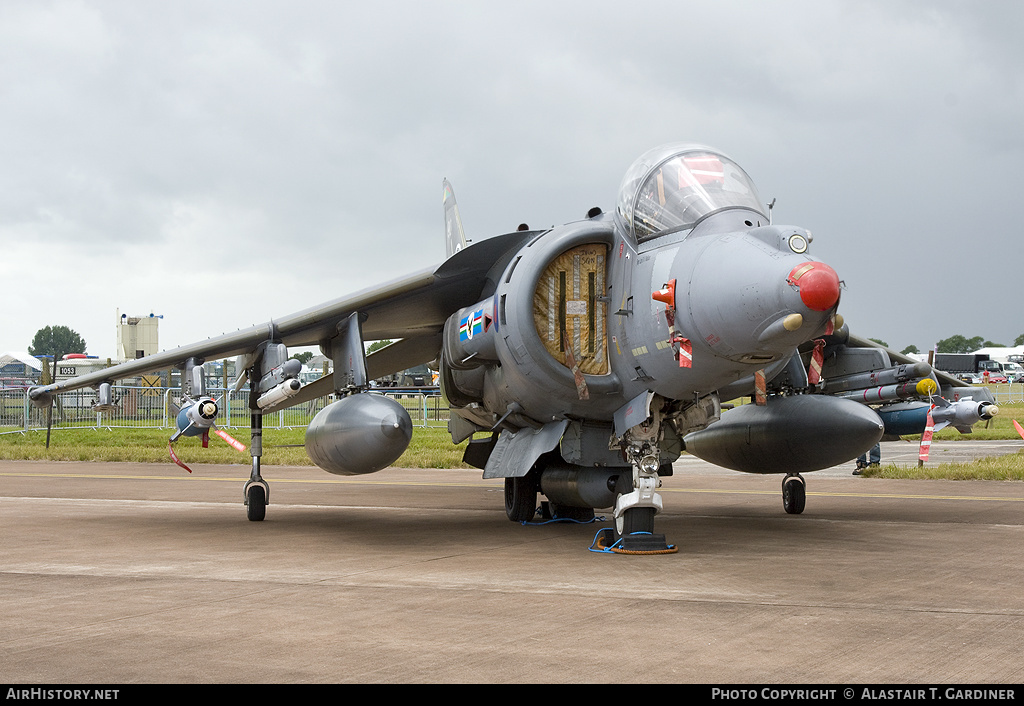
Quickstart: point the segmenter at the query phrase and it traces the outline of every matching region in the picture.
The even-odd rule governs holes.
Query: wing
[[[213,360],[252,353],[263,342],[272,341],[291,346],[325,345],[339,335],[339,329],[354,312],[360,315],[362,336],[365,340],[406,339],[398,347],[389,346],[368,359],[368,370],[376,377],[432,360],[439,351],[441,331],[447,318],[456,310],[480,300],[483,293],[507,262],[528,236],[522,233],[511,233],[484,240],[455,254],[438,267],[426,270],[262,324],[49,385],[32,388],[29,395],[34,401],[44,402],[54,394],[156,371],[183,367],[188,359]]]
[[[918,360],[892,350],[873,341],[850,334],[848,346],[859,348],[876,348],[886,351],[891,361],[902,364],[913,364],[919,362]],[[969,384],[943,371],[933,368],[932,372],[942,388],[951,387],[971,387]]]

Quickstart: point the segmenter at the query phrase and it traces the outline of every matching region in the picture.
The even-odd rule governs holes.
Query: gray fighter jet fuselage
[[[485,298],[454,313],[445,324],[441,362],[442,385],[458,419],[450,427],[457,442],[477,432],[494,432],[466,457],[485,469],[485,477],[507,477],[506,504],[511,516],[526,520],[538,489],[559,509],[614,505],[619,531],[630,525],[624,520],[640,508],[659,510],[657,474],[681,453],[683,436],[719,420],[722,401],[753,394],[758,374],[770,381],[795,363],[791,389],[807,388],[797,346],[832,333],[841,287],[835,270],[809,256],[810,234],[803,228],[770,224],[751,181],[739,166],[715,150],[695,145],[669,145],[647,153],[626,173],[615,214],[593,213],[588,219],[534,234],[502,268],[491,273],[494,288]],[[787,472],[794,474],[846,461],[877,442],[883,430],[878,417],[863,405],[822,397],[813,410],[767,412],[746,426],[773,439],[758,445],[758,454],[786,454]],[[806,423],[828,423],[834,439],[808,443]],[[796,455],[785,450],[795,436],[804,437],[804,447]],[[741,464],[738,470],[761,472],[762,467]],[[527,496],[518,515],[514,509],[519,495]]]

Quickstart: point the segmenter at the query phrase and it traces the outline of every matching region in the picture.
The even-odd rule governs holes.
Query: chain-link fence
[[[181,398],[181,388],[113,386],[115,409],[101,412],[93,411],[97,396],[91,388],[57,395],[52,410],[52,428],[173,428]],[[47,427],[49,411],[32,406],[24,389],[2,389],[0,393],[0,433],[18,432]],[[382,393],[398,401],[408,412],[415,427],[446,426],[449,418],[449,408],[441,395],[435,389],[424,392],[399,391]],[[208,389],[208,394],[218,400],[219,412],[215,423],[222,428],[250,428],[249,391],[227,392],[222,389]],[[318,412],[336,399],[334,395],[322,398],[263,415],[263,428],[291,428],[307,426]]]

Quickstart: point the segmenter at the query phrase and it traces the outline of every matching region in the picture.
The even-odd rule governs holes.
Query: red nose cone
[[[789,281],[798,287],[801,299],[808,308],[815,311],[827,311],[837,304],[840,294],[839,278],[834,270],[824,263],[806,263],[794,269],[790,274]]]

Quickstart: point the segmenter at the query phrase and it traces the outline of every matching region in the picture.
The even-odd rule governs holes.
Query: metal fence
[[[175,403],[180,401],[181,388],[165,388],[114,386],[113,391],[117,409],[101,412],[92,410],[97,395],[90,389],[75,391],[58,395],[53,407],[53,428],[145,428],[168,429],[175,427]],[[20,389],[2,389],[0,393],[0,434],[47,427],[47,411],[33,407],[28,398],[27,391]],[[434,389],[429,392],[392,391],[381,393],[396,400],[407,410],[414,427],[446,426],[449,418],[449,409],[443,397]],[[221,428],[250,428],[249,391],[228,392],[222,389],[209,389],[208,394],[218,400],[219,411],[216,423]],[[263,428],[305,428],[318,412],[336,399],[334,395],[322,398],[263,415]]]
[[[991,384],[986,386],[992,393],[997,405],[1001,404],[1024,403],[1024,381],[1004,384]]]
[[[180,400],[181,388],[165,388],[113,386],[117,409],[97,413],[92,408],[96,401],[95,393],[89,388],[59,395],[53,407],[53,428],[145,428],[168,429],[175,427],[174,402]],[[24,389],[0,389],[0,434],[21,432],[47,427],[47,411],[33,407]],[[414,425],[418,427],[445,427],[451,414],[445,400],[434,388],[427,392],[411,391],[374,392],[395,399],[407,410]],[[318,412],[336,399],[334,395],[325,397],[264,415],[263,428],[305,428]],[[219,412],[216,424],[223,428],[249,428],[248,390],[227,393],[222,389],[210,389],[208,393],[219,401]],[[997,404],[1024,403],[1024,382],[1001,385],[989,385]]]

